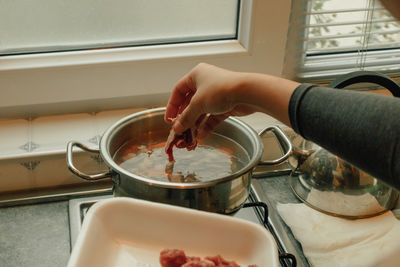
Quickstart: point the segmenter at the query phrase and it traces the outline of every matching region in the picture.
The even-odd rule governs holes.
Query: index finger
[[[173,90],[168,102],[164,118],[166,122],[171,122],[171,118],[176,118],[179,113],[183,110],[190,101],[190,99],[193,95],[196,90],[191,77],[190,73],[189,73],[178,81]]]

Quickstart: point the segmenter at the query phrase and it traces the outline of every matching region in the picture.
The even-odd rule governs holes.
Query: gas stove
[[[267,196],[263,188],[264,180],[282,179],[282,183],[286,179],[285,176],[279,176],[269,176],[262,179],[253,179],[250,194],[244,206],[237,213],[232,216],[250,221],[264,226],[267,230],[271,232],[275,239],[278,247],[281,266],[309,266],[307,261],[302,252],[300,244],[296,241],[288,227],[283,223],[274,207],[274,199],[272,202]],[[89,197],[77,198],[69,200],[69,209],[71,244],[71,249],[73,248],[83,222],[85,216],[89,208],[98,201],[113,197],[111,190],[100,195]]]
[[[244,207],[232,216],[254,222],[263,225],[274,236],[279,250],[281,266],[310,266],[306,258],[303,253],[301,246],[294,237],[289,227],[283,221],[277,212],[276,205],[279,203],[300,203],[291,190],[289,183],[289,175],[291,170],[287,163],[285,162],[281,164],[272,166],[261,165],[253,169],[251,191]],[[103,192],[97,196],[69,199],[70,232],[71,250],[77,237],[86,213],[90,206],[102,199],[113,197],[111,188],[108,192]],[[276,159],[282,156],[284,150],[283,146],[275,136],[271,134],[262,136],[264,150],[268,152],[263,154],[263,160],[269,160]],[[285,129],[285,133],[290,136],[294,133]]]

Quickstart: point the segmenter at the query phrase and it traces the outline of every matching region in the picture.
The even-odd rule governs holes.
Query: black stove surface
[[[233,215],[235,217],[247,220],[262,225],[271,232],[275,239],[278,247],[281,266],[309,266],[301,251],[301,247],[300,246],[291,234],[290,229],[283,224],[276,212],[272,207],[270,200],[266,199],[261,186],[258,180],[254,180],[253,183],[251,192],[248,199],[243,208]],[[106,194],[90,197],[71,199],[69,202],[70,230],[71,250],[74,245],[86,213],[91,206],[99,200],[113,197],[111,191]]]

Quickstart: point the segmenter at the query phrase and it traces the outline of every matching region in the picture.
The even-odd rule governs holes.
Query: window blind
[[[301,0],[292,2],[292,9],[287,48],[287,55],[285,61],[285,76],[302,81],[317,81],[330,80],[335,76],[357,70],[363,70],[376,71],[381,73],[394,74],[400,73],[400,23],[376,0]]]

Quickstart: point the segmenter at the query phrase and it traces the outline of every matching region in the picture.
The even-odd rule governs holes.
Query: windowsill
[[[139,108],[129,109],[105,111],[92,114],[88,113],[70,114],[38,117],[31,120],[23,119],[10,119],[0,121],[0,126],[2,130],[0,133],[0,137],[3,141],[0,145],[0,159],[18,157],[24,157],[33,154],[39,154],[56,153],[65,150],[68,141],[78,141],[89,146],[97,146],[103,132],[113,123],[119,119],[129,114],[143,110]]]
[[[32,195],[39,196],[43,193],[66,191],[75,192],[79,187],[90,188],[100,183],[87,182],[74,175],[68,170],[66,162],[66,146],[69,141],[78,141],[90,147],[97,148],[102,133],[116,121],[125,116],[143,109],[123,109],[106,111],[95,113],[81,113],[38,117],[34,119],[6,119],[0,120],[0,137],[2,141],[0,145],[0,193],[8,198],[2,200],[2,202],[18,198],[22,195],[28,198]],[[90,173],[97,173],[104,170],[105,166],[99,159],[99,155],[75,151],[74,156],[74,163],[80,168]]]
[[[64,152],[69,141],[76,141],[92,147],[98,146],[101,137],[105,130],[118,120],[130,114],[144,110],[146,108],[132,108],[128,109],[122,109],[105,111],[94,113],[87,113],[71,114],[47,116],[43,116],[32,119],[6,119],[0,120],[0,126],[2,130],[0,134],[1,141],[0,146],[0,160],[13,158],[28,157],[34,155],[40,155],[52,153],[60,153]],[[239,118],[251,126],[258,132],[268,125],[275,124],[283,125],[269,116],[261,113],[256,113],[251,115]]]

